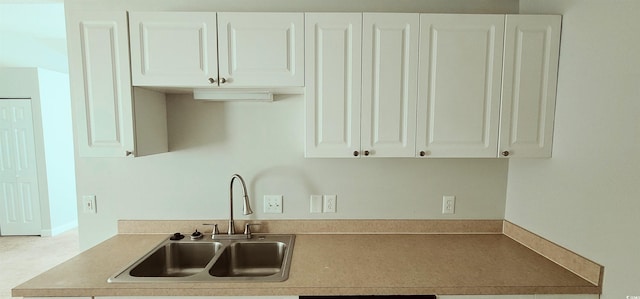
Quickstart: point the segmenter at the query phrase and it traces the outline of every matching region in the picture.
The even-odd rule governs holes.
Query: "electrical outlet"
[[[96,214],[97,213],[96,202],[96,196],[94,195],[86,195],[82,197],[83,211],[85,213],[92,213]]]
[[[281,195],[264,195],[264,213],[282,213],[282,206],[283,196]]]
[[[322,213],[323,205],[323,196],[321,195],[311,195],[310,198],[310,213]]]
[[[323,212],[326,213],[336,213],[337,195],[324,195],[323,198]]]
[[[454,214],[455,212],[455,196],[443,196],[443,200],[442,213],[445,214]]]

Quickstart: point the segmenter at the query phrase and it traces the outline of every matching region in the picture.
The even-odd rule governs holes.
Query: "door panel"
[[[3,101],[4,102],[0,102],[0,174],[3,175],[10,174],[11,176],[15,176],[15,172],[14,161],[13,157],[15,156],[13,143],[12,138],[12,130],[13,124],[10,116],[11,112],[11,107],[1,103],[8,103]]]
[[[372,13],[363,15],[362,100],[361,149],[370,151],[373,157],[415,157],[415,139],[416,117],[418,46],[419,22],[419,14],[408,14]]]
[[[453,15],[423,14],[421,20],[419,82],[418,119],[418,151],[426,151],[430,157],[496,157],[497,152],[501,83],[504,25],[504,15]]]
[[[37,175],[35,155],[35,148],[32,117],[31,114],[31,104],[25,100],[25,102],[21,101],[13,107],[14,111],[12,119],[13,121],[13,136],[15,143],[15,168],[16,174],[20,177],[36,177]]]
[[[361,36],[362,14],[356,13],[314,13],[305,15],[306,27],[305,44],[306,112],[306,140],[305,157],[353,157],[353,152],[360,152],[361,71]]]
[[[124,157],[128,152],[135,152],[133,128],[133,110],[130,75],[128,33],[126,14],[122,12],[84,12],[82,16],[70,14],[67,19],[69,35],[79,37],[69,39],[69,57],[76,57],[69,60],[71,70],[70,75],[71,81],[77,80],[82,83],[72,84],[71,91],[79,153],[83,157]]]
[[[22,99],[20,100],[0,100],[0,140],[1,144],[0,187],[0,234],[5,235],[41,235],[41,227],[40,210],[33,125],[30,100]]]
[[[290,86],[304,86],[304,18],[302,13],[218,13],[219,72],[220,78],[225,78],[226,83],[221,83],[220,87],[242,87],[265,86],[271,87]]]
[[[131,65],[133,86],[169,86],[210,87],[218,84],[212,84],[207,80],[210,78],[217,79],[218,75],[217,54],[217,28],[215,12],[133,12],[129,14],[131,48]]]
[[[528,158],[545,157],[551,157],[551,151],[556,95],[561,16],[535,15],[507,15],[506,20],[502,113],[500,135],[500,152],[509,151],[509,157],[524,157]]]

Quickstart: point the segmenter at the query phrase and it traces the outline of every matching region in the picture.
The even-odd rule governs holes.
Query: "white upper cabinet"
[[[418,90],[417,143],[416,149],[420,156],[433,157],[496,157],[497,152],[501,88],[504,25],[504,15],[487,15],[423,14],[420,20],[420,62],[418,74],[419,86]]]
[[[307,13],[305,17],[305,86],[306,140],[305,157],[339,157],[358,156],[360,149],[361,72],[361,48],[362,14],[358,13]]]
[[[361,140],[361,148],[364,156],[381,157],[415,157],[415,151],[417,83],[418,48],[419,30],[419,14],[375,13],[363,14],[362,85]]]
[[[419,14],[353,13],[315,13],[306,15],[306,130],[306,157],[415,157],[415,110],[417,94],[417,74]]]
[[[129,25],[131,44],[131,60],[133,85],[142,86],[210,86],[209,78],[217,81],[218,73],[217,54],[218,56],[216,13],[204,12],[131,12],[129,16]]]
[[[553,15],[506,15],[504,65],[502,97],[502,113],[500,135],[500,156],[533,158],[551,157],[558,65],[561,22],[561,16]]]
[[[70,68],[71,93],[79,155],[87,157],[113,157],[124,156],[134,151],[133,115],[133,107],[129,67],[127,23],[126,12],[85,12],[81,14],[67,16],[69,64]]]
[[[251,86],[304,86],[304,15],[300,13],[218,13],[219,71],[220,79],[225,78],[227,84],[220,84],[221,87],[234,87],[238,85]]]
[[[78,145],[79,155],[83,157],[120,157],[132,155],[139,156],[167,151],[166,105],[163,94],[155,92],[136,92],[137,99],[134,97],[130,79],[128,34],[126,12],[79,12],[67,16],[67,33],[70,70],[71,92],[76,140]],[[136,113],[141,114],[141,118],[136,118]]]
[[[304,22],[302,13],[225,13],[205,12],[131,12],[129,16],[133,86],[218,87],[289,87],[302,86],[304,82]]]

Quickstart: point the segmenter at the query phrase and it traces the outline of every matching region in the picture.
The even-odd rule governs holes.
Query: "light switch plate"
[[[311,195],[310,198],[310,213],[322,213],[323,205],[323,199],[322,195]]]
[[[82,200],[83,210],[84,213],[91,213],[95,214],[97,213],[96,200],[96,196],[94,195],[84,195],[86,196],[82,196]]]

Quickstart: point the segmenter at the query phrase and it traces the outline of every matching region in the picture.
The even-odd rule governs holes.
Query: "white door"
[[[131,12],[129,16],[131,48],[131,69],[133,85],[138,86],[173,86],[204,87],[217,86],[218,68],[217,63],[216,12]]]
[[[0,235],[41,235],[41,224],[36,159],[31,103],[30,99],[11,99],[7,100],[1,99],[0,104]]]
[[[428,157],[493,157],[497,156],[504,27],[504,15],[460,15],[422,14],[421,19],[418,105],[417,150]]]
[[[257,87],[261,86],[276,87],[304,86],[304,15],[300,13],[218,13],[219,73],[221,87]]]
[[[561,16],[553,15],[507,15],[506,19],[504,65],[500,138],[500,156],[507,157],[522,157],[526,158],[551,157],[551,150],[555,109],[561,20]]]
[[[71,86],[71,92],[79,154],[84,157],[123,157],[135,151],[133,121],[133,109],[128,50],[127,25],[126,14],[122,12],[83,12],[79,14],[71,14],[67,17],[68,29],[70,77],[71,82],[80,82]]]
[[[361,98],[361,39],[362,13],[310,13],[305,15],[305,94],[306,126],[305,157],[352,157],[360,155],[360,120]]]
[[[419,14],[368,13],[363,15],[362,86],[361,145],[364,156],[381,157],[415,157],[415,149],[417,80],[419,25]]]

